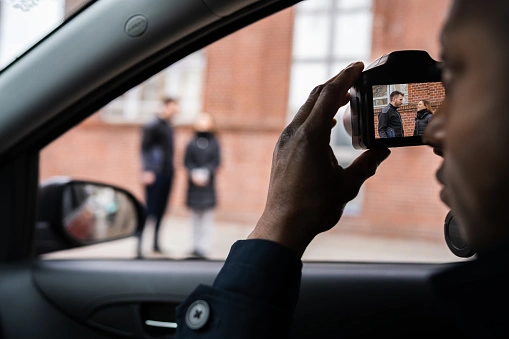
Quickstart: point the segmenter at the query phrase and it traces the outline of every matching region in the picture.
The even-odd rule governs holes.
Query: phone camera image
[[[381,57],[366,67],[361,76],[350,90],[350,95],[352,142],[353,146],[358,149],[389,147],[417,146],[423,144],[422,137],[426,126],[436,110],[442,103],[445,98],[445,91],[440,80],[440,64],[429,56],[428,52],[416,50],[405,50],[392,52]]]

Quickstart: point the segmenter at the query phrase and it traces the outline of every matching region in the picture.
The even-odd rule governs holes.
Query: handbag
[[[209,183],[210,179],[210,172],[208,168],[202,167],[197,167],[199,168],[195,168],[190,171],[191,181],[192,181],[194,185],[202,187],[207,185]]]

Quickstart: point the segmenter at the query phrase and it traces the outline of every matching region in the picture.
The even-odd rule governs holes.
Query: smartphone
[[[431,114],[441,105],[445,97],[445,91],[441,82],[441,70],[440,63],[430,57],[426,51],[418,50],[404,50],[393,52],[382,56],[365,68],[360,77],[350,90],[350,117],[352,141],[354,148],[359,149],[414,146],[423,145],[422,132],[427,119],[432,116],[419,108],[418,103],[426,101],[431,108]],[[424,112],[426,117],[421,117]]]

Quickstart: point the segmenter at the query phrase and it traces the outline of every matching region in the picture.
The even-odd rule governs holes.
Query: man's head
[[[194,128],[196,132],[214,132],[215,130],[215,121],[212,115],[206,112],[201,112],[197,117],[194,124]]]
[[[509,152],[506,147],[509,143],[509,113],[504,99],[509,95],[509,19],[509,1],[455,0],[441,35],[443,69],[442,79],[446,92],[446,99],[429,123],[423,139],[435,147],[435,153],[443,156],[444,161],[437,173],[437,178],[443,185],[440,198],[455,212],[464,228],[465,235],[469,243],[478,251],[509,241],[509,225],[506,214],[509,197]]]
[[[179,106],[177,100],[173,98],[168,97],[162,100],[162,108],[159,114],[159,116],[161,119],[169,121],[179,110]]]
[[[404,94],[401,92],[396,90],[390,93],[390,103],[397,108],[401,106],[403,103]]]

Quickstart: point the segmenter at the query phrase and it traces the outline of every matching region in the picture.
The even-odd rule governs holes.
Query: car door
[[[175,332],[175,308],[198,284],[211,284],[222,265],[223,260],[141,260],[136,258],[110,259],[45,259],[35,254],[37,197],[40,169],[40,154],[43,149],[120,95],[175,62],[241,28],[294,5],[298,1],[212,1],[105,0],[91,1],[61,26],[0,73],[0,100],[3,104],[4,118],[0,124],[0,211],[3,218],[0,230],[0,337],[5,338],[172,338]],[[451,266],[462,265],[451,258],[417,263],[394,260],[343,260],[335,262],[318,255],[304,263],[300,299],[291,338],[334,337],[353,338],[379,336],[405,337],[416,333],[433,335],[462,332],[448,322],[442,303],[434,288],[433,278]],[[317,246],[309,249],[309,253],[320,253]]]

